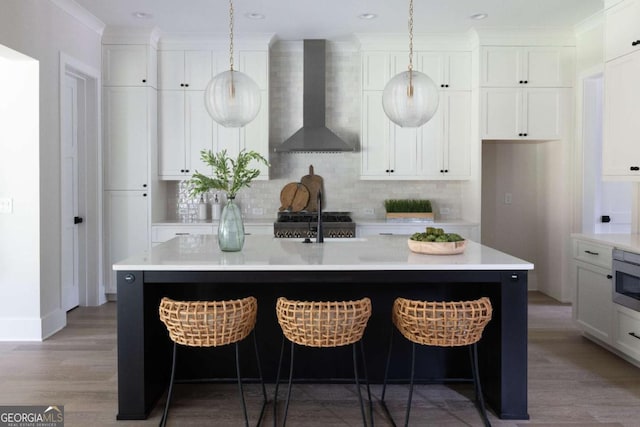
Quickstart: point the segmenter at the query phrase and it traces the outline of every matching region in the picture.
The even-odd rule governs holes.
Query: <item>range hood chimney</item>
[[[335,152],[354,151],[353,147],[344,141],[332,131],[325,126],[325,58],[326,40],[304,40],[303,99],[303,127],[296,132],[281,144],[275,148],[275,152]]]

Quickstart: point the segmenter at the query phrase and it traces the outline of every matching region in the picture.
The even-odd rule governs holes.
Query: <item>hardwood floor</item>
[[[529,301],[529,421],[502,421],[489,414],[493,426],[640,426],[640,369],[583,338],[573,326],[570,306],[561,304],[539,293],[530,293]],[[158,425],[163,400],[146,421],[116,421],[117,405],[116,381],[115,302],[96,308],[78,308],[68,314],[68,327],[43,343],[11,342],[0,343],[0,405],[64,405],[66,426],[137,426]],[[169,426],[232,426],[243,425],[236,386],[230,385],[177,385],[169,417]],[[348,385],[295,385],[287,425],[294,426],[362,426],[355,387]],[[468,385],[447,386],[429,385],[416,387],[412,412],[412,425],[465,426],[481,425],[480,418],[469,399],[472,395],[472,387]],[[398,421],[402,419],[407,390],[405,386],[392,386],[388,393],[390,409]],[[247,385],[249,414],[255,422],[260,405],[258,385]],[[375,422],[380,426],[390,425],[377,404],[375,411]],[[264,424],[272,425],[272,407],[268,406]],[[380,386],[373,386],[374,395],[379,396]]]

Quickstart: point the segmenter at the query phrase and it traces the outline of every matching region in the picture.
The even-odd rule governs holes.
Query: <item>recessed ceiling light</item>
[[[358,18],[365,20],[372,20],[376,18],[377,18],[378,15],[373,13],[363,13],[357,16],[360,17]]]
[[[487,18],[488,16],[488,14],[484,13],[477,13],[470,16],[470,19],[477,20],[482,20]]]
[[[136,12],[132,13],[133,16],[138,19],[149,19],[153,17],[153,15],[149,13],[138,11],[140,12]]]
[[[265,19],[265,15],[260,13],[246,13],[245,16],[250,19],[256,20],[260,20]]]

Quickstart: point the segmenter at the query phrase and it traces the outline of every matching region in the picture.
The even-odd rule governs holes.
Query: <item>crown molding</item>
[[[604,26],[604,11],[599,11],[574,26],[574,31],[576,35],[584,33],[592,30],[596,28]]]
[[[571,29],[528,28],[475,28],[480,45],[487,46],[495,45],[498,46],[575,46],[575,32]]]
[[[100,35],[102,35],[106,25],[99,19],[84,8],[76,3],[74,0],[50,0],[52,4],[53,4],[90,29]]]
[[[413,49],[419,51],[437,50],[458,51],[467,51],[471,50],[472,44],[472,39],[468,33],[419,33],[414,35],[413,40]],[[375,33],[358,33],[354,35],[360,46],[361,50],[368,51],[408,50],[409,39],[407,34]]]
[[[186,50],[191,49],[214,50],[229,49],[229,33],[161,33],[158,46],[160,50]],[[271,33],[254,33],[250,34],[234,34],[234,46],[242,50],[264,50],[269,48],[274,42],[275,38],[275,34]]]
[[[102,44],[139,44],[150,45],[155,48],[157,48],[160,37],[160,32],[157,27],[149,28],[117,27],[119,26],[109,26],[104,29],[102,40]]]

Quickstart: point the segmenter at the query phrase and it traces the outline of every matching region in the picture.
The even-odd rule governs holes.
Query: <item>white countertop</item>
[[[640,253],[640,234],[596,234],[574,233],[571,237],[598,243],[609,245],[619,249]]]
[[[301,239],[280,239],[264,235],[247,235],[244,247],[241,252],[220,252],[216,236],[204,235],[177,236],[153,249],[149,254],[138,255],[114,264],[113,270],[182,271],[358,271],[385,270],[533,270],[533,264],[469,240],[464,254],[446,256],[417,254],[409,250],[406,236],[395,235],[348,239],[326,239],[324,244],[304,244]]]

